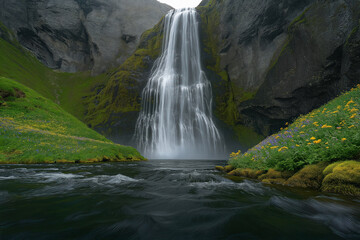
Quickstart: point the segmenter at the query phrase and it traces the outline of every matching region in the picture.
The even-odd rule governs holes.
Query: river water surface
[[[233,181],[226,178],[220,173],[214,170],[214,165],[224,165],[226,161],[155,160],[135,163],[117,163],[86,165],[0,165],[0,239],[328,239],[360,239],[360,200],[340,196],[279,187],[272,187],[248,180]]]

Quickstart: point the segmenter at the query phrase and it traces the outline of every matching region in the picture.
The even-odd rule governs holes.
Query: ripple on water
[[[7,176],[3,177],[5,176],[0,176],[0,181],[5,180],[11,180],[19,178],[15,176]]]
[[[354,208],[350,206],[341,205],[334,202],[324,202],[313,199],[303,200],[292,199],[285,197],[274,196],[270,200],[270,204],[275,206],[285,211],[298,216],[303,217],[314,220],[326,225],[336,234],[344,238],[349,239],[360,239],[360,227],[359,210]]]
[[[81,178],[84,176],[70,173],[60,173],[47,172],[43,173],[38,173],[33,176],[42,179],[46,182],[55,182],[67,180],[77,178]]]
[[[0,191],[0,204],[4,203],[8,201],[9,201],[10,197],[10,195],[8,191]]]

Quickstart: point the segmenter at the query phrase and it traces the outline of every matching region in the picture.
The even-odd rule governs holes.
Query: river
[[[248,180],[231,180],[213,169],[215,165],[224,165],[226,161],[176,160],[152,160],[154,161],[131,163],[113,163],[81,165],[0,165],[0,239],[186,239],[360,239],[360,200],[352,198],[303,190],[272,186]]]

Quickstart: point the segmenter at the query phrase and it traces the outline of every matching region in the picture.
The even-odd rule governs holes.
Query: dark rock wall
[[[163,37],[163,19],[155,27],[143,33],[138,47],[132,56],[131,56],[119,67],[109,74],[109,80],[107,84],[96,90],[93,96],[87,99],[88,111],[86,121],[89,126],[116,142],[129,145],[136,145],[132,140],[135,128],[141,105],[141,94],[147,82],[156,59],[158,58],[161,52]]]
[[[134,51],[139,42],[141,34],[146,30],[154,26],[171,7],[160,3],[155,0],[28,0],[24,1],[14,0],[0,0],[0,22],[13,31],[22,45],[31,51],[46,65],[52,68],[67,72],[74,72],[91,70],[95,74],[103,72],[124,62]]]
[[[207,67],[219,78],[223,91],[217,93],[216,112],[220,119],[232,126],[235,131],[238,126],[244,126],[249,127],[265,136],[278,130],[287,122],[320,106],[360,81],[359,68],[359,36],[358,29],[359,25],[360,1],[356,0],[309,1],[299,0],[256,0],[252,1],[226,0],[205,0],[199,8],[202,18],[202,27],[204,34],[203,48],[209,53],[210,60],[206,60]]]

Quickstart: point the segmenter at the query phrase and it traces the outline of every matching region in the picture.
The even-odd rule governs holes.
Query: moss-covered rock
[[[344,162],[345,161],[337,161],[339,162],[335,162],[327,166],[323,171],[323,176],[325,176],[333,172],[333,169],[340,164]]]
[[[328,164],[326,163],[321,163],[319,164],[306,166],[291,177],[285,182],[285,185],[289,185],[289,186],[305,188],[316,189],[320,189],[323,178],[323,174],[322,174],[325,168]]]
[[[322,183],[321,190],[327,192],[339,193],[343,194],[356,196],[360,196],[360,162],[356,161],[346,161],[332,166],[330,165],[331,168],[325,170],[324,172],[327,173]]]
[[[261,170],[257,170],[251,169],[247,168],[249,169],[236,169],[230,172],[229,175],[237,176],[242,177],[254,179],[258,179],[257,178],[265,173],[265,171]]]
[[[225,171],[224,167],[222,166],[216,166],[215,169],[219,171]]]
[[[224,169],[226,172],[230,172],[234,170],[234,167],[230,165],[228,165],[224,167]]]
[[[287,172],[276,171],[278,170],[273,169],[269,169],[266,173],[259,176],[258,179],[264,183],[271,184],[283,184],[285,183],[287,179],[291,177],[292,173],[285,171]]]

